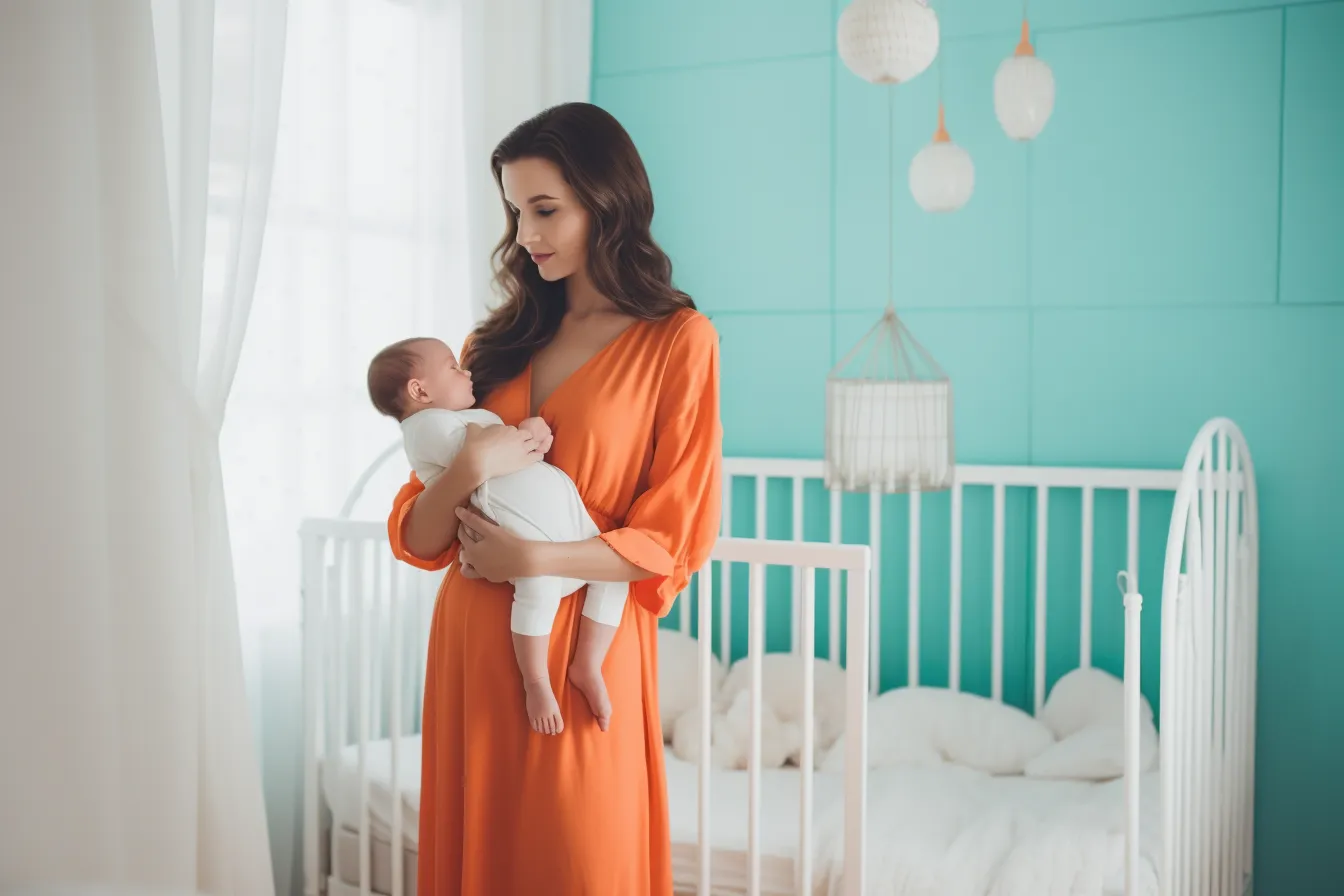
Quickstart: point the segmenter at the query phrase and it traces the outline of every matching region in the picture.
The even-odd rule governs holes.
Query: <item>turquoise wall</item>
[[[963,462],[1177,467],[1197,427],[1210,415],[1230,415],[1245,429],[1259,473],[1262,539],[1257,806],[1257,892],[1272,896],[1337,892],[1343,785],[1336,758],[1344,743],[1344,668],[1336,646],[1344,629],[1344,566],[1335,561],[1344,526],[1344,2],[1267,4],[1243,0],[1037,0],[1031,5],[1036,49],[1055,71],[1059,92],[1053,120],[1034,145],[1016,145],[1002,135],[992,113],[992,73],[1016,42],[1019,4],[981,0],[934,2],[943,23],[945,95],[950,132],[974,157],[977,187],[969,206],[951,217],[929,217],[915,206],[906,186],[906,166],[935,127],[937,71],[893,90],[869,85],[848,73],[834,51],[834,26],[844,0],[596,0],[593,96],[628,126],[648,164],[658,200],[657,235],[674,258],[678,280],[713,318],[722,337],[725,444],[729,454],[819,458],[823,423],[823,380],[832,363],[872,324],[885,301],[887,225],[894,231],[896,300],[907,322],[955,380],[958,457]],[[1030,500],[1010,493],[1007,646],[1009,699],[1030,701]],[[967,497],[967,684],[987,690],[988,598],[988,496]],[[1119,559],[1106,532],[1123,532],[1123,502],[1098,498],[1097,661],[1119,671],[1121,614],[1110,583]],[[1076,507],[1052,507],[1051,553],[1074,570],[1051,568],[1051,633],[1077,627]],[[925,637],[946,639],[944,547],[931,538],[925,550]],[[903,645],[904,569],[893,562],[884,577],[884,635]],[[1143,591],[1157,595],[1162,532],[1144,536]],[[1078,657],[1072,635],[1049,640],[1052,679]],[[867,538],[862,498],[846,510],[846,540]],[[904,543],[903,504],[888,498],[888,544]],[[899,646],[884,658],[884,684],[901,684],[906,660]],[[925,499],[929,527],[946,531],[946,495]],[[776,482],[783,511],[771,511],[771,533],[788,534],[787,485]],[[920,666],[926,681],[946,681],[946,657],[934,654]],[[753,529],[749,483],[735,489],[744,533]],[[1159,499],[1144,501],[1145,519],[1159,518],[1165,508]],[[1156,613],[1148,613],[1146,646],[1156,648]],[[888,103],[896,140],[888,146]]]

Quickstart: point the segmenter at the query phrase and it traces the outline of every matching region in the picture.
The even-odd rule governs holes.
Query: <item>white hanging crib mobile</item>
[[[944,370],[903,324],[890,302],[881,318],[828,375],[824,474],[827,487],[853,491],[934,491],[952,487],[955,459],[952,386]]]

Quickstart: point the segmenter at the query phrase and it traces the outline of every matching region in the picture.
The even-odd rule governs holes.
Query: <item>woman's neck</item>
[[[565,279],[566,299],[566,313],[580,317],[585,317],[595,314],[616,312],[618,310],[612,301],[600,293],[592,283],[586,271],[579,271]]]

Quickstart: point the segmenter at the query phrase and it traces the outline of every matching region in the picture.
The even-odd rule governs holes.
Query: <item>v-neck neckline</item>
[[[615,336],[586,359],[555,386],[547,397],[533,410],[533,370],[534,366],[533,359],[529,359],[525,370],[526,396],[526,408],[529,417],[539,416],[561,391],[573,380],[623,340],[629,332],[640,325],[641,320],[635,319],[624,328]]]

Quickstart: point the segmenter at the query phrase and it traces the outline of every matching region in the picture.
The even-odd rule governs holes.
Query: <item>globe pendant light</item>
[[[994,81],[994,105],[996,117],[1007,136],[1017,141],[1031,141],[1041,133],[1052,113],[1055,99],[1055,82],[1050,67],[1037,57],[1029,38],[1029,24],[1024,14],[1020,41],[1013,55],[1003,60],[996,73]]]
[[[840,16],[837,28],[837,47],[841,58],[852,72],[867,81],[877,84],[904,83],[916,77],[930,66],[938,53],[940,37],[939,23],[936,14],[924,0],[854,0]]]
[[[952,141],[945,125],[944,107],[940,101],[938,115],[938,126],[931,140],[913,159],[909,171],[909,188],[916,202],[927,212],[938,213],[952,212],[962,208],[971,197],[974,186],[974,165],[968,152]]]

